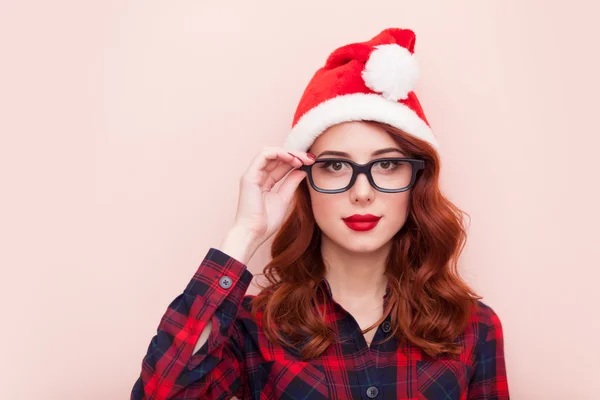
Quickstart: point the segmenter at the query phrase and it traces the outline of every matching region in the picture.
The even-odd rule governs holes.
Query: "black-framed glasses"
[[[410,158],[393,157],[376,159],[364,164],[359,164],[350,160],[338,158],[319,159],[309,166],[303,165],[299,169],[305,171],[314,190],[323,193],[340,193],[350,189],[357,179],[358,174],[365,173],[372,187],[381,192],[390,193],[402,192],[408,190],[415,184],[418,172],[424,168],[425,160]]]

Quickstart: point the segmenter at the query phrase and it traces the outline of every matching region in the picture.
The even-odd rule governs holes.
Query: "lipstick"
[[[375,216],[371,214],[362,215],[356,214],[342,219],[348,227],[356,231],[368,231],[374,228],[378,223],[381,217]]]

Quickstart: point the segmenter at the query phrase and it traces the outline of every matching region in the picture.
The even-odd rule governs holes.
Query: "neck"
[[[387,277],[384,275],[387,257],[391,248],[391,242],[372,252],[350,252],[334,243],[323,235],[321,245],[321,252],[326,268],[325,277],[329,283],[334,299],[351,307],[360,305],[370,301],[379,302],[383,298],[387,284]]]

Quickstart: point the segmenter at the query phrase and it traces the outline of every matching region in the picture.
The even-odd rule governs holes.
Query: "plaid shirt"
[[[260,323],[250,316],[250,301],[253,296],[245,294],[253,276],[242,263],[215,248],[211,248],[182,294],[175,298],[162,318],[142,363],[141,373],[132,390],[131,399],[228,399],[235,396],[241,399],[474,399],[509,399],[505,365],[501,322],[493,310],[481,301],[466,330],[456,339],[463,345],[459,359],[444,357],[433,359],[409,343],[402,350],[395,339],[379,344],[391,330],[389,318],[377,328],[372,344],[368,346],[355,319],[333,300],[327,280],[321,280],[329,301],[324,303],[327,321],[334,329],[340,340],[329,346],[324,354],[309,361],[301,361],[295,350],[271,343],[266,339]],[[212,320],[212,330],[207,342],[193,355],[193,350],[202,330]]]

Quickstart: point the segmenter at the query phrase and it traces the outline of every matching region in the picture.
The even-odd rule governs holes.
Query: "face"
[[[380,192],[370,185],[366,175],[359,174],[353,186],[345,192],[334,194],[328,194],[317,192],[308,184],[314,217],[322,232],[323,245],[333,244],[350,252],[359,253],[374,252],[390,244],[393,237],[404,224],[407,218],[410,190],[396,193],[388,193]],[[409,157],[407,153],[403,151],[387,132],[381,128],[359,121],[353,121],[339,124],[329,128],[316,139],[309,151],[317,156],[317,160],[325,158],[344,158],[363,164],[377,158],[394,157]],[[381,217],[376,226],[369,230],[354,230],[342,219],[355,214],[363,215],[368,214]],[[391,147],[398,150],[372,156],[372,152]],[[345,152],[348,156],[326,154],[327,151]]]

